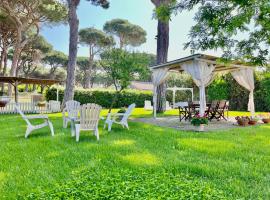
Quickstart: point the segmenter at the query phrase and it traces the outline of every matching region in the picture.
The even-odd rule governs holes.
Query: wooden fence
[[[50,101],[46,103],[45,106],[38,106],[33,103],[29,102],[27,102],[17,103],[17,104],[22,111],[22,112],[27,113],[46,113],[59,112],[61,111],[60,106],[60,102],[54,101]],[[16,103],[15,102],[11,102],[5,105],[7,106],[4,107],[0,107],[0,114],[16,114],[17,112],[15,108]]]

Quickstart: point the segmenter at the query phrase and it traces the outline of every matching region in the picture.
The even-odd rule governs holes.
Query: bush
[[[228,75],[220,77],[220,78],[215,80],[207,89],[208,101],[225,99],[230,101],[230,110],[242,111],[246,111],[248,103],[249,95],[249,91],[237,83],[229,73]],[[254,93],[255,109],[257,111],[270,111],[270,74],[264,73],[257,73],[255,76],[255,89]]]
[[[104,108],[109,108],[114,97],[116,93],[115,91],[111,90],[75,90],[74,99],[74,100],[78,101],[82,104],[91,103],[95,103],[100,105]],[[152,100],[152,92],[147,91],[129,90],[124,90],[119,96],[118,94],[118,99],[114,106],[116,108],[126,107],[131,104],[134,103],[136,104],[136,107],[144,107],[144,101],[147,100]],[[51,88],[47,90],[45,95],[47,100],[55,100],[57,91],[56,88]],[[62,101],[64,95],[64,90],[60,88],[59,93],[59,100]]]

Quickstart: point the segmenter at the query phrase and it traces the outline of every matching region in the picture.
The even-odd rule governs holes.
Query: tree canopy
[[[114,41],[112,37],[107,35],[107,34],[100,30],[93,28],[84,28],[79,31],[79,39],[80,43],[85,45],[89,46],[90,50],[90,54],[93,55],[100,52],[103,48],[114,45]]]
[[[114,85],[116,89],[116,90],[120,91],[128,87],[130,83],[130,81],[134,79],[136,75],[145,72],[147,64],[149,63],[149,59],[145,56],[142,54],[135,53],[131,53],[121,49],[113,49],[105,51],[101,55],[101,59],[100,63],[103,68],[107,74],[109,76],[113,79]]]
[[[233,59],[242,59],[247,62],[251,62],[258,65],[265,65],[269,59],[270,33],[270,5],[269,0],[248,0],[244,1],[236,0],[216,1],[204,0],[192,0],[186,1],[182,0],[174,9],[191,9],[198,5],[199,5],[199,9],[195,17],[196,24],[192,27],[189,35],[190,37],[190,41],[186,43],[186,47],[196,50],[200,49],[203,50],[221,48],[224,52],[224,58]]]
[[[146,42],[146,32],[144,29],[137,25],[135,25],[131,23],[127,20],[123,19],[113,19],[113,20],[106,22],[103,28],[105,32],[106,32],[115,36],[119,38],[119,42],[120,48],[122,48],[128,45],[134,46],[135,47],[140,45]]]
[[[67,66],[68,59],[67,55],[60,51],[53,50],[47,54],[43,59],[43,63],[44,63],[50,66],[50,78],[54,78],[57,68],[61,67],[64,68]]]

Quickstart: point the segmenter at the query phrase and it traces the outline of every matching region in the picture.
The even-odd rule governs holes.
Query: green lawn
[[[57,114],[49,115],[55,127],[55,137],[51,137],[47,128],[34,132],[28,139],[24,139],[24,135],[26,126],[23,120],[17,115],[0,115],[0,199],[128,199],[270,199],[270,126],[266,125],[207,133],[187,132],[140,123],[130,122],[130,131],[125,130],[115,125],[112,132],[102,130],[103,123],[100,124],[100,142],[96,141],[95,137],[86,132],[82,133],[79,144],[75,142],[75,138],[71,138],[69,129],[63,129],[61,115]],[[139,108],[133,113],[134,117],[144,116],[148,118],[152,112],[144,112]],[[246,115],[246,113],[237,113],[233,112],[229,115]],[[172,115],[178,112],[170,111],[165,115]]]

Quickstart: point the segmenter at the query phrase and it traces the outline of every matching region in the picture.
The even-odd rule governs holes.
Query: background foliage
[[[112,90],[102,90],[98,89],[100,90],[75,90],[74,100],[78,101],[82,104],[89,103],[95,103],[100,105],[104,108],[108,108],[110,107],[114,97],[116,93],[116,91]],[[138,107],[143,107],[144,105],[144,101],[147,100],[152,100],[152,92],[133,90],[124,90],[122,93],[118,94],[118,98],[114,105],[115,108],[125,107],[133,103],[135,103],[137,108]],[[46,91],[46,99],[49,100],[55,100],[56,98],[56,88],[51,88]],[[63,89],[59,90],[59,98],[61,102],[63,98]]]

